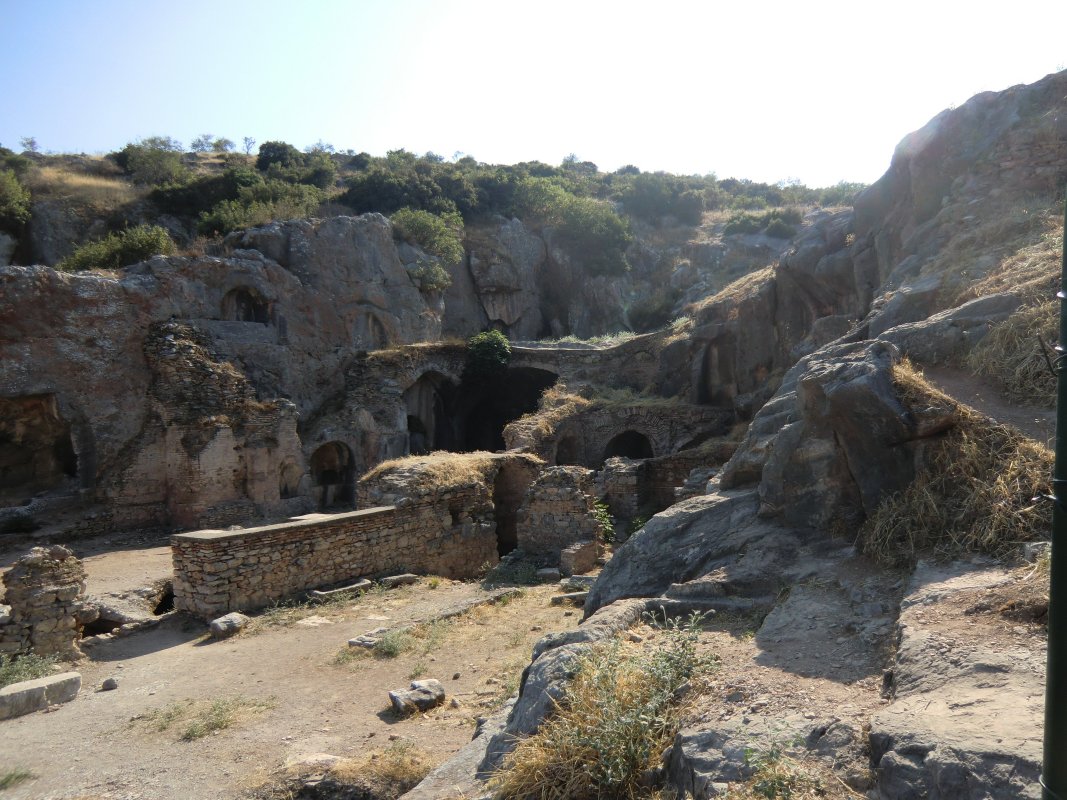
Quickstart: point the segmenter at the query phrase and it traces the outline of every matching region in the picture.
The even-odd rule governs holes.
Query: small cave
[[[159,594],[153,598],[149,598],[149,602],[154,616],[160,616],[174,610],[175,606],[175,598],[172,582],[166,581],[162,586]]]
[[[568,435],[561,438],[557,444],[555,458],[555,464],[561,466],[581,466],[580,449],[577,437],[573,435]]]
[[[654,457],[653,449],[647,437],[637,431],[627,430],[613,437],[607,444],[604,451],[603,460],[613,457],[623,457],[633,459],[646,459]]]
[[[287,462],[281,466],[279,473],[279,498],[283,500],[295,498],[299,496],[302,473],[301,469],[295,464],[291,462]]]
[[[313,484],[317,489],[320,510],[336,507],[350,506],[354,503],[356,470],[352,452],[348,446],[341,442],[329,442],[316,449],[312,455],[310,463]]]
[[[406,410],[406,421],[408,436],[408,453],[414,455],[426,454],[434,450],[459,450],[454,411],[457,401],[458,388],[454,382],[443,374],[431,371],[424,374],[403,393]]]
[[[55,394],[44,394],[0,399],[0,506],[23,505],[37,493],[57,488],[77,478],[79,463],[69,423],[60,414]]]
[[[736,383],[735,356],[736,347],[733,337],[724,337],[708,344],[701,361],[696,400],[698,404],[732,408],[733,400],[737,393]]]
[[[98,618],[83,625],[82,630],[82,638],[87,638],[93,636],[112,633],[124,623],[120,620],[112,619],[99,616]]]
[[[228,292],[222,302],[221,315],[223,320],[242,322],[251,322],[269,325],[271,316],[270,303],[254,290],[248,287],[238,287]]]
[[[504,375],[491,380],[465,381],[460,385],[461,405],[459,412],[461,434],[460,451],[488,450],[495,451],[506,449],[502,431],[506,425],[526,414],[536,411],[543,392],[554,384],[559,376],[546,370],[530,368],[509,368]]]

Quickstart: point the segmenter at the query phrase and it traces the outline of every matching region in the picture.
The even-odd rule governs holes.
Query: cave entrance
[[[633,459],[645,459],[654,457],[654,453],[649,439],[644,435],[636,431],[628,430],[613,437],[606,446],[604,451],[603,460],[613,457],[623,457]]]
[[[460,387],[462,403],[461,419],[462,423],[461,450],[466,451],[484,450],[493,451],[506,449],[502,431],[506,425],[524,415],[536,411],[543,392],[557,381],[557,375],[544,369],[524,368],[510,368],[501,376],[490,379],[478,379],[463,382]]]
[[[238,287],[227,293],[223,299],[221,312],[223,320],[242,322],[252,322],[266,324],[270,323],[270,304],[258,292],[248,287]]]
[[[349,447],[341,442],[331,442],[318,447],[311,457],[310,464],[313,484],[318,490],[320,509],[342,506],[349,506],[354,503],[356,470],[352,453]]]
[[[708,344],[702,360],[697,390],[697,404],[731,407],[737,392],[734,363],[735,343],[732,336],[724,336]]]
[[[78,475],[78,457],[74,447],[70,426],[59,412],[55,394],[44,394],[0,399],[0,506],[24,505],[37,493],[57,488],[68,483]]]
[[[299,496],[300,483],[303,476],[300,468],[295,464],[291,462],[287,462],[281,466],[279,473],[279,499],[291,499]]]
[[[567,435],[560,439],[557,445],[556,449],[555,464],[561,466],[580,466],[580,447],[577,437],[573,435]]]
[[[437,372],[429,372],[424,374],[403,393],[406,410],[406,423],[408,435],[408,453],[415,455],[426,454],[433,450],[458,450],[458,440],[455,409],[457,394],[457,386],[446,376]]]

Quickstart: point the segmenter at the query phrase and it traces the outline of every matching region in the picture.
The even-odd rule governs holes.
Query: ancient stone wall
[[[475,576],[485,564],[497,561],[496,531],[492,519],[475,518],[458,510],[454,516],[447,511],[448,502],[462,510],[465,498],[456,493],[435,502],[409,503],[402,508],[388,506],[332,515],[315,515],[285,523],[235,531],[200,531],[172,536],[175,607],[206,619],[236,610],[249,611],[304,591],[391,571],[410,571],[463,579]]]
[[[517,524],[517,545],[526,553],[558,555],[566,548],[579,542],[596,541],[600,532],[600,525],[593,513],[595,500],[591,470],[571,466],[567,467],[552,467],[545,469],[529,487],[518,513]]]
[[[66,659],[81,656],[77,643],[86,610],[82,600],[84,595],[86,574],[81,562],[65,547],[56,545],[48,548],[37,547],[18,560],[2,579],[5,585],[4,602],[10,610],[0,609],[0,654],[24,654],[32,652],[42,656],[56,655]]]

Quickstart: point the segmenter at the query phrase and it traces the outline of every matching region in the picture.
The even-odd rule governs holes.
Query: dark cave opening
[[[78,456],[74,448],[70,426],[59,412],[55,394],[0,398],[0,506],[25,504],[37,493],[59,487],[78,476]]]
[[[317,490],[320,509],[342,506],[349,506],[354,503],[356,473],[353,455],[349,447],[341,442],[331,442],[318,447],[311,457],[310,464],[313,485]]]
[[[618,456],[634,459],[645,459],[655,457],[651,444],[646,436],[636,431],[628,430],[613,437],[606,445],[603,458],[606,459]]]
[[[238,287],[227,293],[223,299],[221,311],[222,319],[232,321],[270,324],[270,304],[253,289],[245,287]]]

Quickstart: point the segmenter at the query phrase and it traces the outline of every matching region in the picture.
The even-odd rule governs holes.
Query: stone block
[[[67,672],[56,675],[29,681],[19,682],[0,689],[0,720],[13,718],[44,709],[51,705],[68,702],[76,697],[81,685],[81,675],[77,672]]]
[[[598,543],[594,540],[578,542],[562,550],[560,556],[560,573],[565,576],[569,576],[586,573],[594,568],[599,552]]]

